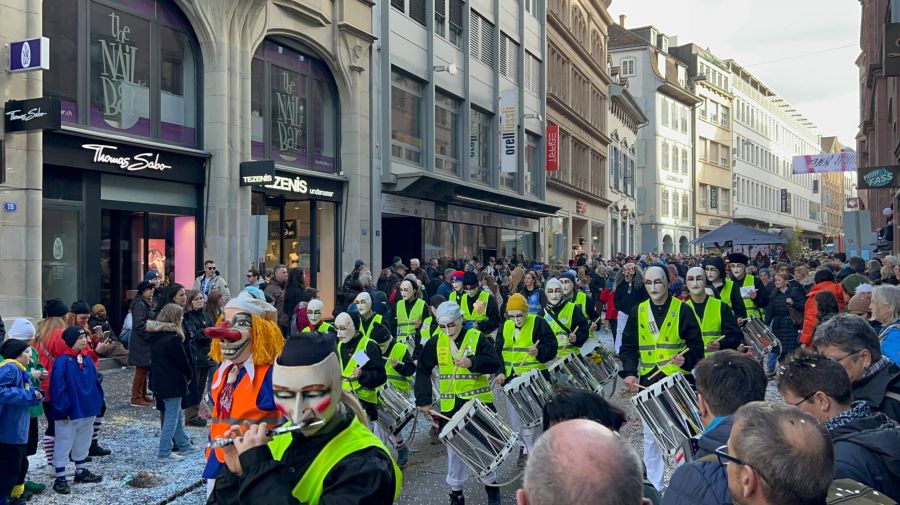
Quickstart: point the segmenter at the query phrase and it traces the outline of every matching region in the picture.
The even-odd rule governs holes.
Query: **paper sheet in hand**
[[[352,357],[356,362],[359,367],[363,367],[371,360],[363,350],[358,350]]]
[[[756,291],[754,287],[752,286],[742,286],[740,289],[741,294],[742,298],[749,298],[750,293],[754,292]]]

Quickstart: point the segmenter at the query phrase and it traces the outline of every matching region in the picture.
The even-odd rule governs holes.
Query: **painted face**
[[[307,317],[311,325],[315,326],[321,322],[322,318],[323,306],[322,302],[316,299],[313,299],[308,303],[307,308]]]
[[[662,303],[666,298],[668,294],[668,286],[666,274],[661,267],[652,267],[647,270],[644,279],[645,289],[646,289],[651,299],[658,304]]]
[[[570,279],[566,277],[561,277],[559,281],[561,285],[563,294],[567,297],[570,297],[574,289],[574,283]]]
[[[481,291],[481,290],[480,286],[476,284],[477,285],[469,286],[465,289],[468,296],[471,297],[477,297]]]
[[[241,363],[245,361],[249,358],[251,352],[250,343],[250,331],[252,327],[252,315],[237,308],[230,308],[224,310],[224,319],[229,322],[229,328],[240,333],[241,337],[236,340],[232,340],[220,339],[222,353],[224,358],[235,363]]]
[[[448,336],[449,338],[454,339],[459,335],[462,330],[462,320],[452,320],[454,321],[440,322],[438,324],[438,328]]]
[[[404,300],[409,301],[413,298],[414,292],[413,284],[409,281],[403,281],[400,286],[400,293],[403,299]]]
[[[522,328],[525,322],[526,318],[526,312],[519,310],[514,310],[507,313],[508,317],[512,320],[517,328]]]
[[[706,280],[706,275],[702,268],[697,267],[689,269],[686,275],[686,283],[689,293],[696,296],[705,292]]]
[[[357,335],[357,330],[350,315],[346,313],[340,313],[335,320],[335,327],[337,331],[337,338],[343,343],[350,342]]]
[[[720,271],[715,267],[711,265],[704,266],[704,271],[706,272],[706,276],[709,283],[713,283],[719,280],[721,275]]]
[[[737,263],[732,263],[729,265],[732,275],[737,279],[743,279],[746,269],[746,265],[741,264]]]
[[[460,280],[453,280],[452,283],[451,282],[454,291],[458,292],[462,290],[462,281]]]
[[[556,306],[562,301],[563,297],[562,284],[556,279],[550,279],[547,283],[545,291],[548,301],[551,305]]]
[[[367,293],[359,293],[354,302],[356,304],[358,312],[363,316],[366,317],[371,313],[372,309],[372,303],[371,296]]]
[[[321,419],[326,422],[334,416],[337,411],[339,403],[339,395],[337,398],[327,386],[321,385],[309,385],[298,391],[292,390],[279,385],[274,385],[275,402],[279,410],[295,424],[306,423]],[[321,426],[300,431],[308,437],[320,430]]]

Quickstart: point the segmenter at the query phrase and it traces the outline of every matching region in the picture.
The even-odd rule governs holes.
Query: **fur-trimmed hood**
[[[179,333],[179,327],[173,323],[151,320],[146,322],[146,332],[170,332]]]

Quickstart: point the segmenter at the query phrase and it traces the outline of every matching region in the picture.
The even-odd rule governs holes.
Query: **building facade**
[[[39,317],[43,301],[58,296],[67,304],[78,299],[105,305],[117,330],[139,281],[151,270],[189,288],[207,258],[213,259],[234,294],[244,285],[247,268],[284,264],[303,268],[308,285],[317,286],[330,311],[338,279],[351,269],[355,257],[371,257],[371,175],[369,90],[372,8],[366,1],[338,0],[326,4],[305,0],[136,0],[129,2],[46,0],[36,10],[4,9],[4,41],[45,36],[50,37],[50,71],[0,75],[0,85],[7,96],[18,98],[54,97],[61,102],[62,129],[53,132],[5,133],[8,171],[4,199],[17,204],[18,211],[0,215],[3,270],[0,274],[0,314]],[[241,185],[240,163],[253,160],[273,160],[276,171],[254,187]]]
[[[820,174],[822,189],[822,218],[823,242],[825,246],[829,244],[836,250],[843,250],[843,213],[847,207],[848,190],[846,186],[847,176],[843,171]],[[822,154],[830,154],[839,153],[844,149],[836,137],[822,137]]]
[[[632,255],[638,254],[641,250],[636,231],[635,171],[638,141],[638,131],[648,123],[648,119],[635,99],[628,90],[628,80],[620,76],[621,68],[613,67],[613,81],[609,87],[609,117],[608,122],[612,142],[609,147],[609,182],[610,198],[613,202],[610,208],[610,256],[614,257],[619,254]]]
[[[802,243],[815,249],[822,245],[821,183],[819,174],[792,175],[792,157],[796,155],[817,154],[821,152],[820,138],[815,131],[815,126],[805,118],[789,103],[734,60],[726,60],[731,71],[729,80],[730,92],[734,97],[733,104],[734,205],[734,221],[767,230],[784,229],[799,231]]]
[[[607,177],[609,134],[607,122],[609,73],[606,48],[607,28],[612,22],[607,10],[610,0],[550,0],[547,14],[548,60],[547,85],[547,108],[548,128],[556,141],[558,161],[556,169],[547,171],[547,199],[560,207],[556,216],[544,219],[547,254],[542,258],[548,261],[569,259],[580,253],[609,256],[611,242],[617,238],[611,229],[609,212],[610,198]]]
[[[542,1],[511,2],[496,0],[393,0],[375,5],[373,20],[376,41],[372,74],[374,138],[372,144],[376,180],[372,190],[372,209],[377,218],[370,231],[381,246],[373,252],[372,265],[388,265],[391,258],[461,258],[503,256],[531,259],[541,257],[540,218],[554,215],[558,207],[546,202],[544,118],[548,117],[544,100],[546,28]]]
[[[628,79],[630,91],[648,117],[648,124],[639,130],[637,142],[636,198],[638,211],[637,216],[640,250],[648,252],[688,253],[693,250],[690,243],[696,236],[694,221],[694,130],[692,108],[701,103],[701,99],[689,90],[690,83],[686,65],[669,53],[669,46],[676,46],[676,38],[668,36],[652,26],[627,30],[622,16],[619,24],[609,27],[609,49],[612,65],[621,69],[621,76]]]

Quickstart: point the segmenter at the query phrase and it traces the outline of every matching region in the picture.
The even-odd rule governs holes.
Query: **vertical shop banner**
[[[551,124],[547,126],[547,140],[546,167],[547,171],[557,171],[559,168],[559,126]]]
[[[500,103],[500,133],[501,173],[517,173],[517,162],[518,140],[517,134],[518,112],[518,101],[516,89],[506,89],[501,92]]]

